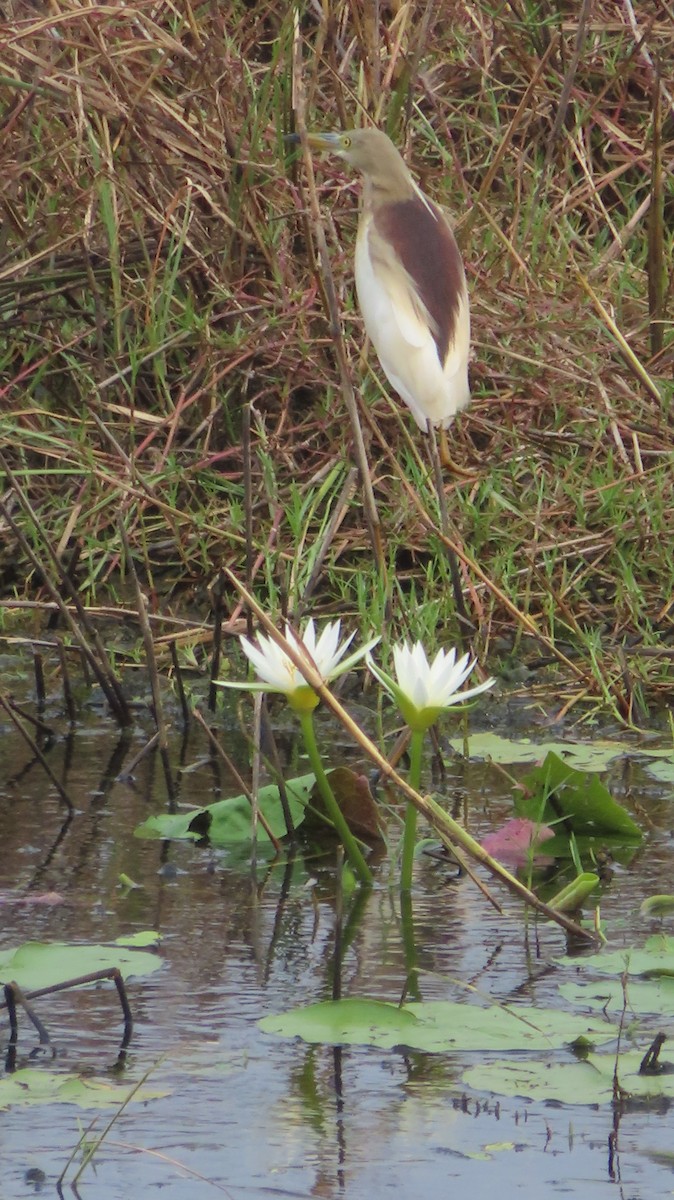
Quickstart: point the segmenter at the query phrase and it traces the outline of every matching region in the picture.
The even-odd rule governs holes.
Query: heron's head
[[[386,134],[373,128],[348,130],[344,132],[311,132],[306,136],[310,149],[331,153],[339,156],[361,173],[369,182],[375,192],[382,198],[390,199],[407,198],[413,186],[410,175],[402,157]]]

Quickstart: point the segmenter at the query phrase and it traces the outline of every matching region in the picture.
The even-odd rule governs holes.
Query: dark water
[[[90,716],[68,741],[61,735],[49,751],[49,763],[75,799],[78,811],[69,823],[52,787],[7,725],[0,726],[0,889],[12,896],[58,892],[64,902],[49,907],[4,903],[1,949],[29,940],[107,941],[146,928],[161,933],[161,972],[128,984],[136,1028],[119,1086],[123,1093],[156,1063],[146,1085],[168,1090],[168,1096],[127,1107],[79,1184],[82,1197],[110,1200],[133,1195],[199,1200],[219,1194],[252,1200],[275,1196],[419,1199],[459,1193],[480,1197],[588,1196],[589,1200],[644,1200],[674,1194],[674,1170],[656,1159],[672,1146],[671,1115],[642,1110],[622,1114],[611,1178],[608,1147],[615,1120],[610,1107],[558,1106],[466,1093],[453,1056],[348,1048],[341,1051],[274,1039],[257,1030],[259,1017],[331,995],[335,921],[334,879],[330,859],[260,864],[255,876],[228,852],[185,844],[141,841],[132,837],[134,826],[166,803],[159,761],[146,758],[132,786],[116,777],[152,731],[140,724],[127,744],[105,717]],[[499,918],[467,880],[456,881],[447,866],[423,859],[418,866],[413,900],[422,998],[462,999],[468,984],[488,996],[546,1006],[559,1004],[553,958],[566,950],[564,934],[555,928],[523,924],[517,904],[502,895],[508,915]],[[608,779],[617,798],[649,815],[650,836],[629,867],[618,869],[602,898],[602,913],[615,947],[643,938],[652,928],[637,917],[643,895],[671,890],[673,857],[666,788],[621,762]],[[92,1114],[64,1104],[1,1113],[2,1200],[55,1192],[55,1182]],[[343,962],[342,993],[398,1000],[406,976],[395,881],[384,857]],[[108,985],[37,1001],[59,1052],[55,1060],[38,1059],[46,1067],[112,1078],[122,1029],[114,992]],[[443,789],[447,803],[464,807],[477,835],[509,816],[508,787],[493,768],[453,762]],[[227,783],[208,762],[181,776],[180,803],[209,803]],[[206,754],[203,733],[195,728],[184,743],[175,731],[174,765],[192,766]],[[37,1039],[24,1022],[18,1048],[23,1066]],[[233,732],[222,739],[243,766],[246,748]],[[125,894],[117,884],[122,871],[143,887]],[[283,752],[298,756],[289,733]]]

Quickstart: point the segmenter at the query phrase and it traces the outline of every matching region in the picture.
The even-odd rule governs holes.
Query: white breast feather
[[[435,425],[448,426],[456,412],[468,404],[470,397],[467,374],[470,339],[470,320],[467,292],[461,298],[454,342],[450,344],[444,364],[440,362],[428,312],[418,296],[412,280],[394,260],[392,250],[375,235],[369,218],[362,218],[356,243],[355,270],[357,294],[366,329],[389,381],[410,409],[419,427],[426,432],[428,418]]]

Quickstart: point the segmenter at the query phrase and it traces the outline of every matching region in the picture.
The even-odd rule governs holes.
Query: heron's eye
[[[343,138],[342,143],[344,149],[349,149],[351,146],[351,140],[348,136]]]

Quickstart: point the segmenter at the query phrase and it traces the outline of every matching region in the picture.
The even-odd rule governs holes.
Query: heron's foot
[[[449,451],[449,447],[446,430],[442,427],[439,431],[439,451],[440,461],[443,468],[460,479],[469,482],[475,482],[478,477],[477,473],[469,471],[459,466],[452,458]]]

